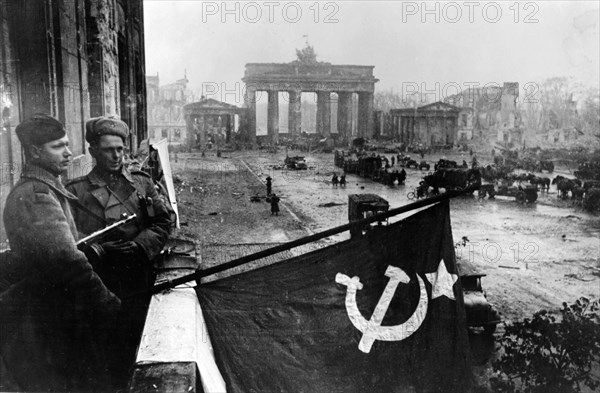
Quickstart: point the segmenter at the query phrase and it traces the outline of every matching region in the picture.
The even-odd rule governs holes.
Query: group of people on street
[[[332,184],[334,188],[337,188],[338,184],[342,187],[345,187],[346,185],[346,176],[344,172],[338,179],[337,173],[334,172],[332,178]]]
[[[129,170],[123,163],[129,130],[126,123],[116,118],[100,117],[87,121],[85,138],[96,164],[89,174],[63,185],[62,176],[71,164],[72,154],[64,125],[55,118],[42,114],[36,114],[16,127],[16,133],[23,147],[26,162],[19,180],[7,197],[3,219],[11,251],[10,258],[0,261],[13,279],[0,293],[0,391],[46,391],[97,392],[116,391],[125,387],[142,332],[153,280],[153,260],[158,256],[166,242],[173,224],[172,207],[147,172]],[[77,240],[134,214],[136,218],[113,233],[91,249],[79,250]]]

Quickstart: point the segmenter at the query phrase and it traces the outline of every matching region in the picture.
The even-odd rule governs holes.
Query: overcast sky
[[[318,60],[339,64],[374,65],[374,76],[379,79],[375,90],[394,89],[399,92],[415,84],[421,89],[434,89],[452,94],[454,86],[466,87],[470,83],[501,84],[505,81],[518,81],[522,87],[528,82],[537,82],[552,76],[569,76],[592,86],[600,84],[600,36],[599,29],[600,13],[598,1],[496,1],[418,2],[404,1],[307,1],[205,2],[194,0],[144,0],[147,75],[159,74],[161,85],[171,83],[183,77],[185,69],[192,89],[200,91],[203,85],[232,90],[241,84],[245,64],[255,62],[288,62],[295,59],[295,49],[303,48],[307,40],[317,52]],[[233,95],[215,94],[213,98],[241,105]]]

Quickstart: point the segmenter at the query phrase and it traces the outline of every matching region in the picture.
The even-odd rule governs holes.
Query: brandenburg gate
[[[306,92],[314,92],[317,96],[317,107],[316,132],[327,137],[331,135],[331,113],[332,93],[338,93],[337,128],[339,137],[347,140],[351,137],[352,117],[352,93],[358,93],[357,137],[371,138],[373,134],[373,114],[374,86],[378,80],[373,75],[373,66],[337,65],[317,61],[311,46],[297,52],[299,59],[290,63],[248,63],[245,67],[245,74],[242,79],[245,84],[245,103],[248,110],[248,132],[252,141],[256,141],[256,108],[257,92],[266,91],[268,95],[267,112],[267,132],[273,144],[279,142],[279,92],[287,92],[289,97],[288,116],[288,128],[290,137],[301,133],[301,93]]]

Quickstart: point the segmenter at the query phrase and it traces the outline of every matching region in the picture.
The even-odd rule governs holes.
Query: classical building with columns
[[[457,141],[458,121],[458,117],[461,112],[461,108],[441,102],[437,102],[416,108],[411,108],[393,109],[390,111],[392,128],[392,135],[395,135],[399,142],[403,143],[407,146],[418,144],[430,147],[434,147],[444,145],[452,145]]]
[[[198,148],[203,149],[207,147],[209,143],[214,144],[221,147],[232,141],[232,132],[237,132],[237,126],[240,122],[240,117],[244,115],[246,110],[230,104],[207,98],[203,96],[200,101],[188,104],[183,107],[183,112],[187,130],[187,143],[189,148]]]
[[[337,93],[337,130],[340,138],[347,139],[351,138],[352,118],[352,97],[355,92],[358,96],[357,136],[369,138],[373,136],[373,113],[374,87],[377,80],[373,74],[374,66],[336,65],[317,61],[313,48],[309,46],[297,52],[298,59],[289,63],[248,63],[245,67],[245,74],[242,79],[245,84],[245,104],[248,109],[248,133],[251,141],[256,141],[256,110],[257,92],[267,92],[268,98],[267,123],[267,132],[272,143],[279,143],[279,92],[288,92],[288,129],[291,137],[299,135],[302,130],[301,107],[301,94],[310,92],[317,94],[317,133],[327,137],[331,135],[331,117],[333,93]]]

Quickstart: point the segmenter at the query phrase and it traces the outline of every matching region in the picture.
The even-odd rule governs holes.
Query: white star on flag
[[[454,274],[451,274],[447,271],[444,260],[442,259],[439,264],[437,271],[432,273],[427,273],[425,274],[427,278],[432,285],[432,300],[442,296],[445,296],[452,300],[456,300],[454,296],[453,289],[454,283],[458,280],[458,276]]]

